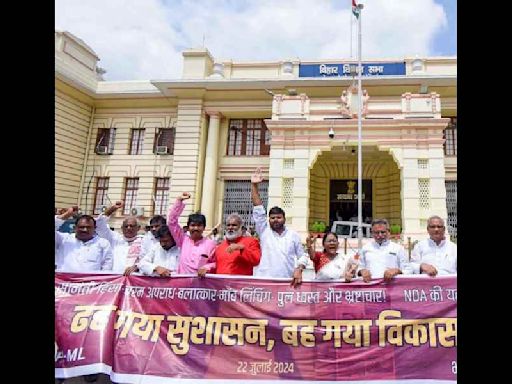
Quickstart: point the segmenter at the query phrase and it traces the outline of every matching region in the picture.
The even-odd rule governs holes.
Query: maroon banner
[[[137,383],[144,375],[144,383],[158,383],[192,379],[283,380],[339,381],[406,380],[456,380],[456,358],[457,298],[456,277],[401,277],[388,284],[379,279],[371,282],[304,282],[298,289],[291,288],[289,282],[246,278],[209,277],[202,279],[195,277],[158,278],[137,276],[65,274],[57,273],[55,279],[55,357],[56,377],[68,377],[101,372],[110,374],[114,381]]]

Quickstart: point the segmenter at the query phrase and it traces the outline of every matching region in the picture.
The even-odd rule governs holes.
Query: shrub
[[[390,233],[393,234],[400,234],[402,229],[401,230],[401,226],[397,224],[394,224],[390,226]]]
[[[321,233],[325,231],[326,229],[326,224],[322,221],[316,221],[311,225],[310,229],[312,232]]]

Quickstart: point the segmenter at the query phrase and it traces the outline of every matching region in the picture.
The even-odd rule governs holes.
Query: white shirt
[[[418,274],[420,273],[420,267],[421,263],[426,263],[435,267],[438,271],[438,275],[457,274],[457,245],[449,240],[442,240],[438,246],[433,240],[429,238],[421,241],[416,244],[411,254],[411,265],[413,269],[413,273]]]
[[[343,278],[345,271],[347,263],[350,258],[349,256],[341,253],[337,253],[335,258],[328,263],[324,265],[321,269],[316,272],[315,280],[324,280],[339,279]]]
[[[363,269],[367,269],[370,271],[372,278],[382,278],[386,269],[393,268],[399,268],[403,274],[412,274],[412,269],[407,260],[405,249],[397,243],[386,240],[380,245],[374,240],[366,244],[362,248],[357,271],[358,272]]]
[[[60,268],[62,264],[61,255],[58,251],[57,244],[57,240],[55,243],[55,263],[56,269],[59,269]],[[57,231],[64,222],[64,220],[57,217],[59,216],[57,215],[54,216],[55,231]]]
[[[151,231],[148,231],[144,236],[142,240],[142,252],[145,256],[148,253],[155,244],[159,243],[159,240],[155,238]]]
[[[99,236],[107,240],[110,244],[112,248],[113,258],[113,265],[112,269],[114,273],[123,273],[127,266],[132,265],[137,262],[143,256],[141,244],[142,244],[143,235],[137,235],[134,241],[128,242],[122,234],[111,230],[108,225],[108,217],[101,214],[96,220],[97,229],[96,230]],[[129,261],[128,256],[130,251],[130,256],[133,260]]]
[[[295,259],[299,258],[298,263],[306,267],[309,261],[309,257],[305,255],[303,247],[298,233],[285,227],[281,235],[271,229],[268,223],[265,210],[263,206],[253,206],[253,216],[260,241],[261,251],[261,257],[259,265],[253,268],[253,275],[263,277],[272,277],[291,278],[295,267]]]
[[[178,266],[178,261],[180,253],[180,249],[176,246],[171,247],[169,250],[165,250],[159,242],[153,246],[147,254],[145,254],[141,261],[138,264],[140,270],[146,275],[152,275],[155,268],[158,266],[166,268],[172,271],[176,271]]]
[[[59,218],[58,215],[55,215],[54,217],[55,221],[54,219],[55,227],[55,231],[57,231],[64,222],[65,220]]]
[[[57,270],[65,272],[82,272],[104,270],[111,270],[113,265],[113,257],[110,245],[108,241],[96,235],[90,240],[86,242],[76,239],[75,234],[61,233],[55,230],[55,243],[57,252],[56,259]]]

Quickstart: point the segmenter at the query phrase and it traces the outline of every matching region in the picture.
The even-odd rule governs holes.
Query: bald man
[[[135,217],[131,216],[124,219],[121,228],[122,234],[110,229],[108,223],[109,218],[115,211],[124,207],[123,201],[117,201],[114,205],[106,209],[104,213],[99,215],[96,221],[97,226],[96,231],[99,236],[109,241],[112,248],[113,256],[113,273],[118,273],[128,275],[139,269],[137,263],[143,258],[143,250],[142,246],[143,236],[137,233],[140,229],[140,225]]]
[[[411,264],[414,273],[419,274],[423,273],[433,277],[437,275],[457,274],[457,245],[445,237],[445,222],[440,216],[431,216],[427,222],[427,230],[430,238],[418,242],[414,248],[411,255]]]

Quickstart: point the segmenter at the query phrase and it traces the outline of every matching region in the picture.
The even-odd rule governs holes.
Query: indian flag
[[[356,1],[354,0],[352,0],[352,12],[357,19],[359,16],[360,11],[357,7]]]

